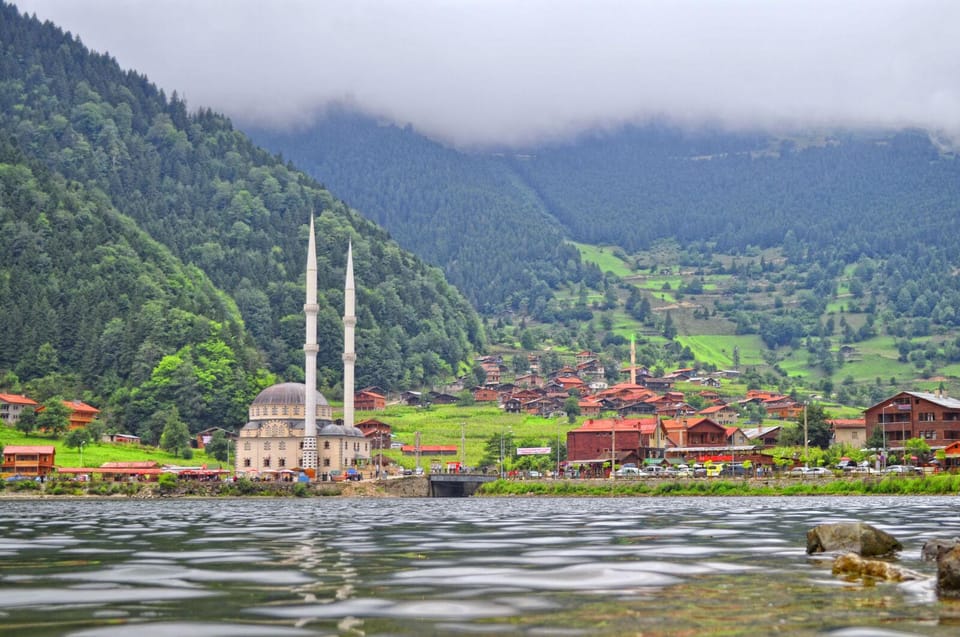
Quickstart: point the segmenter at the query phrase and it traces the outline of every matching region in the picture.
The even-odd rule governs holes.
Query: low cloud
[[[350,104],[363,111],[412,127],[436,139],[463,146],[523,144],[568,135],[590,127],[664,118],[686,126],[717,125],[732,128],[854,127],[859,128],[923,127],[960,140],[960,4],[951,0],[812,0],[803,2],[670,0],[558,0],[351,0],[347,2],[170,0],[131,2],[108,0],[16,0],[19,8],[79,35],[88,47],[113,54],[122,66],[142,72],[168,92],[175,90],[193,107],[209,106],[243,123],[287,128],[304,124],[333,104]]]

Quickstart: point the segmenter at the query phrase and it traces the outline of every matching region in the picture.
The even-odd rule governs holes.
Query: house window
[[[927,431],[920,431],[920,437],[926,440],[936,440],[936,430],[931,430]]]
[[[933,422],[935,419],[935,414],[932,412],[921,412],[919,415],[919,421],[924,422]]]
[[[858,431],[854,431],[852,432],[851,433],[851,439],[856,440],[859,438],[859,433]]]

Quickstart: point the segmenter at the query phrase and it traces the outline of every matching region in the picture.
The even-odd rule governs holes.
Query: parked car
[[[354,468],[349,468],[345,470],[346,479],[352,481],[361,481],[362,476],[358,470]]]
[[[635,478],[644,477],[642,472],[636,467],[628,467],[624,466],[614,472],[615,477],[628,477]]]
[[[718,464],[713,464],[705,466],[705,473],[706,477],[718,477],[720,476],[724,466],[721,462]]]
[[[742,477],[746,475],[747,471],[741,463],[730,463],[723,465],[719,475],[726,477]]]
[[[889,465],[884,471],[884,473],[901,475],[922,474],[923,472],[922,468],[910,465]]]
[[[651,465],[643,468],[643,474],[647,477],[666,477],[666,470],[664,467],[656,465]]]
[[[796,467],[790,470],[790,474],[796,476],[808,477],[825,476],[833,475],[831,471],[823,467]]]
[[[331,481],[338,482],[344,481],[347,479],[347,475],[341,470],[337,469],[332,469],[334,470],[329,471],[328,476]]]
[[[542,477],[542,473],[538,471],[534,470],[531,470],[527,472],[527,477],[533,479],[538,479]]]

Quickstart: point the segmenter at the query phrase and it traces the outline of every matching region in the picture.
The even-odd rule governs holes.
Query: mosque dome
[[[251,420],[260,420],[279,416],[286,417],[301,417],[305,416],[306,388],[305,384],[288,382],[273,385],[260,392],[250,405],[249,414]],[[326,399],[320,392],[316,392],[316,414],[318,419],[330,419],[332,415],[332,409]]]
[[[349,427],[344,425],[333,423],[322,426],[318,432],[318,436],[327,436],[350,437],[364,438],[365,437],[362,431],[355,427]]]

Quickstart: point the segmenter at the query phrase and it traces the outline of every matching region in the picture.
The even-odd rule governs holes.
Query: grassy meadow
[[[84,445],[82,452],[82,464],[80,450],[67,447],[62,439],[57,440],[45,435],[37,434],[26,436],[11,426],[0,425],[0,447],[11,445],[35,446],[40,445],[54,445],[56,452],[55,461],[58,466],[69,467],[97,467],[107,462],[129,462],[153,460],[163,465],[195,466],[205,464],[211,467],[217,466],[220,462],[202,452],[195,450],[191,460],[176,456],[161,449],[148,446],[97,442]]]

